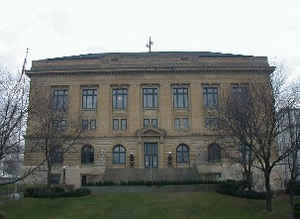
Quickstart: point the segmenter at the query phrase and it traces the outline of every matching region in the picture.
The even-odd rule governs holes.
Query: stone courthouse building
[[[67,125],[69,120],[80,120],[81,127],[84,131],[84,135],[71,151],[63,155],[63,159],[59,160],[54,170],[61,177],[64,169],[66,183],[78,186],[89,182],[103,180],[134,180],[149,179],[172,180],[192,176],[195,170],[200,174],[210,174],[216,177],[227,178],[233,177],[230,164],[221,148],[226,144],[226,140],[217,138],[217,112],[218,106],[233,89],[238,90],[246,87],[249,82],[266,80],[274,68],[268,64],[267,57],[248,56],[207,52],[153,52],[149,53],[113,53],[91,54],[48,59],[33,61],[31,70],[26,73],[31,78],[31,89],[46,90],[52,97],[56,107],[67,106],[67,117],[58,124]],[[35,166],[39,156],[38,152],[29,151],[31,141],[26,141],[25,166]]]

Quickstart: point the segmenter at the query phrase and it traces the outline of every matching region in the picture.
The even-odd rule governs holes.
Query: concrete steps
[[[195,168],[147,168],[143,169],[137,168],[106,168],[104,175],[103,180],[109,182],[132,181],[194,181],[203,179]]]

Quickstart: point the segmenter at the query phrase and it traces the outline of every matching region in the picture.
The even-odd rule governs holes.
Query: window
[[[60,184],[60,182],[61,174],[50,174],[50,180],[51,184],[56,184],[54,185]]]
[[[143,100],[144,108],[157,108],[158,106],[158,88],[143,88]]]
[[[245,85],[233,84],[232,85],[232,93],[235,94],[247,94],[248,92],[248,85],[244,84]]]
[[[58,88],[53,90],[53,109],[56,110],[60,110],[65,111],[67,110],[68,102],[68,89],[64,88],[58,89]]]
[[[180,87],[181,88],[173,88],[173,104],[174,108],[188,108],[188,88],[184,88]]]
[[[123,130],[127,129],[127,120],[125,119],[121,119],[121,130]]]
[[[158,120],[156,119],[151,119],[151,126],[154,128],[158,128]]]
[[[116,110],[125,110],[127,107],[127,98],[128,92],[127,88],[116,88],[118,89],[113,89],[112,94],[113,101],[112,99],[113,105],[113,109]]]
[[[85,88],[83,89],[82,90],[82,109],[87,109],[89,110],[96,109],[97,105],[97,89],[95,88]]]
[[[185,129],[189,128],[189,122],[188,118],[183,118],[182,120],[184,130]]]
[[[218,127],[218,119],[216,118],[206,118],[205,121],[205,127],[209,129],[217,129]]]
[[[53,146],[55,147],[51,147],[49,153],[50,160],[52,164],[62,164],[63,162],[63,150],[61,146]]]
[[[126,152],[125,148],[121,145],[116,145],[113,149],[113,164],[125,164],[126,160]]]
[[[82,120],[82,129],[85,130],[91,130],[96,129],[96,120]]]
[[[218,88],[216,87],[204,87],[203,89],[204,103],[205,107],[212,108],[216,108],[218,104]]]
[[[252,158],[252,154],[250,146],[247,146],[242,144],[241,146],[240,144],[241,159],[241,163],[248,163]]]
[[[127,128],[127,119],[113,119],[113,130],[126,130]]]
[[[118,130],[119,128],[119,119],[113,119],[113,130]]]
[[[144,119],[144,128],[150,128],[148,127],[158,128],[158,120],[156,119]]]
[[[181,144],[177,147],[176,152],[176,162],[179,163],[189,163],[189,148],[188,146],[184,144]]]
[[[189,127],[189,119],[187,118],[176,118],[174,121],[174,125],[175,129],[188,129]]]
[[[90,145],[84,145],[81,150],[81,163],[84,164],[90,164],[94,162],[94,148]]]
[[[57,129],[58,130],[65,130],[67,127],[67,121],[65,120],[53,120],[52,122],[53,128]]]
[[[219,145],[217,144],[212,144],[208,146],[208,160],[209,162],[213,162],[220,161],[221,159],[221,150]]]

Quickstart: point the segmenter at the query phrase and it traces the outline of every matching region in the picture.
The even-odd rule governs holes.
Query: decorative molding
[[[159,137],[160,141],[160,143],[163,143],[166,136],[167,136],[167,132],[165,130],[156,128],[144,128],[140,129],[136,131],[136,135],[137,135],[139,140],[138,140],[140,144],[142,142],[142,138],[147,137]]]

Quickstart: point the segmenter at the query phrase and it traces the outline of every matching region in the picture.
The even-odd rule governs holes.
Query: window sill
[[[84,133],[90,132],[94,132],[98,129],[96,128],[94,129],[82,129],[83,134]]]
[[[209,164],[220,164],[223,162],[220,160],[211,160],[207,161]]]
[[[173,107],[174,110],[189,110],[189,107]]]
[[[119,108],[113,108],[112,111],[117,112],[126,112],[127,111],[126,107],[125,109]]]
[[[57,169],[59,169],[63,167],[63,163],[54,163],[56,164],[52,164],[52,168]]]
[[[182,132],[189,132],[190,130],[190,128],[175,128],[175,131]]]
[[[87,168],[96,166],[95,163],[91,163],[87,164],[81,164],[81,168]]]
[[[93,109],[89,109],[81,108],[81,111],[91,111],[96,112],[97,110],[97,108]]]
[[[112,163],[112,165],[117,166],[125,166],[127,164],[125,163]]]
[[[125,130],[112,130],[114,134],[123,133],[127,131],[127,129],[123,129]]]
[[[217,110],[218,109],[218,105],[214,106],[205,106],[204,104],[204,108],[208,110]]]
[[[142,109],[147,110],[159,110],[159,107],[145,107]]]

